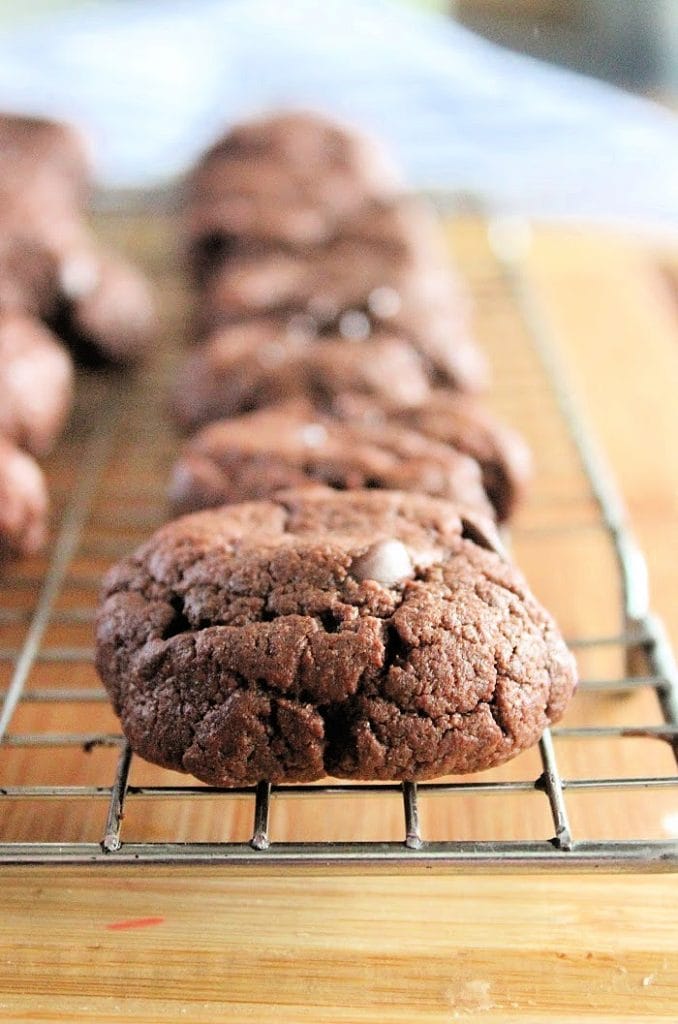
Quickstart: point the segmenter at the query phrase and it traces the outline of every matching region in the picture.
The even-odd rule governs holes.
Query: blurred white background
[[[55,0],[26,0],[2,4],[0,20],[0,107],[69,118],[81,124],[93,135],[102,183],[111,186],[145,186],[166,181],[181,173],[206,143],[233,120],[275,106],[311,106],[348,119],[386,138],[416,186],[480,192],[502,210],[544,217],[610,221],[661,231],[678,231],[678,127],[670,108],[499,46],[468,30],[462,21],[514,47],[557,58],[644,91],[671,97],[665,52],[674,44],[677,0],[512,0],[457,0],[455,22],[438,2],[407,3],[399,0],[207,0]]]

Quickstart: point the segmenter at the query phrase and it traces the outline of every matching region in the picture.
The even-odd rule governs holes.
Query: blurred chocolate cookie
[[[456,280],[443,264],[433,260],[398,258],[376,246],[341,240],[305,257],[280,252],[227,263],[208,280],[200,296],[200,318],[209,327],[252,316],[273,315],[285,319],[301,313],[316,333],[342,336],[353,342],[362,340],[382,328],[408,339],[425,360],[432,380],[466,391],[480,391],[487,385],[488,373],[486,359],[469,334],[466,302],[460,298]]]
[[[45,543],[49,501],[44,477],[37,463],[32,457],[18,448],[10,441],[0,435],[0,559],[10,555],[31,555],[37,553]]]
[[[427,374],[420,357],[411,345],[396,335],[382,330],[375,330],[361,341],[352,342],[341,335],[329,334],[318,340],[304,317],[286,322],[273,318],[260,318],[223,328],[194,348],[180,369],[173,394],[173,410],[178,421],[184,428],[192,429],[216,419],[238,415],[295,397],[307,398],[320,409],[328,409],[344,393],[356,393],[376,398],[385,408],[420,405],[430,391]]]
[[[70,357],[52,334],[36,319],[20,312],[0,312],[0,434],[35,455],[45,455],[61,432],[71,407],[73,388],[73,371]]]
[[[186,241],[190,265],[198,279],[235,253],[266,247],[308,248],[334,238],[347,218],[363,218],[367,203],[394,195],[401,183],[393,165],[376,142],[354,130],[311,112],[282,112],[237,125],[204,154],[186,181],[184,200]]]
[[[34,236],[3,230],[2,217],[0,212],[0,310],[23,312],[46,321],[55,316],[60,302],[60,269],[58,257]]]
[[[491,518],[493,513],[482,485],[479,467],[473,459],[420,434],[391,423],[342,422],[320,414],[308,401],[299,400],[237,418],[219,421],[203,429],[185,445],[173,469],[168,493],[177,514],[234,502],[265,498],[284,488],[319,483],[341,490],[365,488],[412,491],[443,497]]]
[[[322,248],[339,240],[361,246],[368,245],[392,260],[435,259],[449,262],[439,224],[428,205],[418,197],[408,196],[363,199],[352,209],[327,208],[314,197],[296,187],[283,188],[278,182],[280,171],[270,175],[257,166],[253,179],[261,186],[225,194],[215,198],[205,195],[186,208],[185,227],[190,261],[197,283],[204,283],[225,263],[239,259],[285,252],[303,257],[322,257]]]
[[[83,252],[78,259],[76,255],[62,267],[60,300],[57,313],[51,322],[55,330],[71,348],[78,362],[95,366],[104,363],[127,365],[138,362],[145,357],[157,332],[157,317],[152,291],[144,275],[129,263],[112,253],[97,249]]]
[[[525,441],[517,431],[501,421],[476,399],[442,388],[435,388],[427,397],[425,403],[415,408],[396,410],[387,413],[373,402],[356,395],[347,395],[334,405],[334,412],[344,418],[370,424],[377,428],[381,424],[384,429],[393,422],[403,425],[446,444],[474,458],[480,466],[485,489],[495,510],[498,521],[505,522],[512,517],[524,496],[532,473],[532,460],[530,451]]]
[[[91,162],[85,138],[71,125],[47,119],[0,113],[0,196],[10,190],[32,195],[43,194],[43,200],[58,204],[82,204],[89,194],[91,178]]]
[[[89,167],[82,141],[76,130],[55,122],[24,118],[0,117],[0,309],[24,310],[39,316],[71,346],[77,358],[86,363],[130,363],[142,358],[153,335],[155,316],[150,290],[142,275],[120,258],[99,248],[85,221],[85,204],[89,189]]]
[[[373,195],[382,195],[401,180],[393,164],[379,144],[371,137],[354,127],[316,111],[306,110],[282,110],[242,121],[232,127],[224,137],[212,146],[203,159],[203,165],[215,160],[246,156],[258,161],[267,156],[300,175],[311,177],[326,170],[336,170],[351,173]]]

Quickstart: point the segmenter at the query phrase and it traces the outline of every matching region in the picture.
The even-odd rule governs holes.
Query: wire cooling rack
[[[177,444],[164,417],[164,396],[175,364],[185,300],[179,278],[166,256],[172,220],[133,214],[102,217],[102,229],[137,252],[161,282],[167,341],[154,364],[133,381],[108,374],[82,374],[72,429],[47,468],[54,499],[53,543],[47,556],[10,566],[0,579],[0,863],[214,863],[247,865],[424,868],[665,870],[678,869],[678,776],[678,675],[661,623],[649,613],[645,562],[627,528],[617,493],[568,388],[553,333],[522,261],[528,237],[526,224],[508,220],[458,219],[450,229],[476,299],[479,331],[496,369],[496,408],[526,433],[536,453],[537,477],[531,498],[511,534],[514,552],[540,596],[556,614],[578,657],[583,681],[564,722],[545,733],[538,747],[490,773],[417,784],[323,784],[219,790],[147,764],[130,753],[92,667],[91,626],[102,572],[165,520],[164,485]]]

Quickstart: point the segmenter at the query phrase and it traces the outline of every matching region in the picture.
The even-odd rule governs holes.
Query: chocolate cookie
[[[54,291],[58,285],[59,266],[72,252],[82,248],[87,232],[82,218],[89,189],[89,167],[82,139],[74,129],[54,122],[0,116],[0,271],[4,271],[8,249],[14,259],[26,249],[34,262],[38,254],[41,261],[53,262],[51,286]]]
[[[355,231],[355,226],[361,225],[366,232],[383,230],[384,211],[406,200],[375,199],[365,194],[349,175],[341,177],[322,175],[315,177],[293,175],[277,161],[265,157],[258,159],[230,159],[218,169],[216,180],[206,180],[203,172],[199,189],[194,187],[185,206],[185,227],[190,251],[201,256],[201,262],[208,267],[212,258],[232,256],[240,250],[246,254],[258,244],[260,248],[304,249],[327,242],[340,233]]]
[[[169,524],[106,576],[97,624],[97,666],[134,751],[157,764],[192,774],[215,786],[252,785],[260,781],[310,781],[329,775],[353,778],[414,780],[483,769],[501,763],[535,742],[544,728],[561,716],[575,686],[575,666],[552,620],[531,595],[519,573],[494,548],[493,526],[460,514],[454,504],[425,496],[382,491],[336,492],[321,488],[284,492],[274,499],[194,514]]]
[[[280,312],[306,312],[317,317],[320,323],[337,318],[343,311],[365,307],[375,289],[390,289],[395,294],[390,305],[402,304],[410,295],[423,289],[425,299],[439,302],[451,280],[442,264],[417,255],[393,252],[379,243],[354,239],[340,239],[320,248],[302,254],[273,251],[234,261],[225,265],[207,281],[202,297],[207,313],[227,319]],[[378,298],[373,302],[375,316],[380,312]]]
[[[195,348],[179,372],[173,400],[174,415],[183,427],[191,429],[222,417],[238,415],[294,397],[307,397],[320,408],[329,408],[340,395],[353,392],[375,398],[385,407],[401,407],[420,404],[430,392],[426,372],[419,356],[409,343],[382,330],[375,331],[360,343],[354,343],[339,335],[328,335],[317,341],[303,318],[286,324],[272,318],[263,318],[224,328]]]
[[[472,398],[437,388],[427,399],[427,403],[418,410],[402,410],[402,422],[430,437],[446,443],[473,457],[480,465],[484,486],[500,523],[510,519],[524,496],[532,471],[531,453],[525,441],[519,433],[498,419],[484,406]]]
[[[80,362],[90,365],[109,363],[126,365],[138,362],[146,355],[157,329],[156,311],[150,287],[144,276],[137,269],[116,255],[96,249],[73,258],[61,268],[61,302],[54,323],[55,330],[64,339]]]
[[[362,200],[355,209],[328,207],[305,191],[294,187],[284,189],[257,166],[255,175],[250,169],[249,180],[258,182],[262,187],[248,193],[240,191],[217,196],[204,195],[186,209],[185,228],[190,263],[197,281],[204,282],[226,262],[285,251],[308,258],[322,258],[322,251],[318,249],[340,239],[361,246],[368,245],[392,262],[418,257],[430,263],[434,260],[449,262],[439,224],[432,211],[424,201],[414,196]]]
[[[134,363],[145,357],[156,330],[156,313],[150,287],[142,274],[118,256],[101,250],[87,234],[78,231],[62,235],[56,248],[48,239],[17,235],[0,239],[0,310],[24,311],[40,318],[71,350],[77,361],[86,365]]]
[[[267,173],[276,174],[278,183],[286,180],[313,190],[321,203],[354,202],[354,197],[376,197],[393,194],[402,184],[393,164],[376,141],[356,130],[315,113],[297,111],[276,113],[236,124],[202,156],[187,182],[189,202],[192,196],[215,195],[229,191],[238,191],[245,194],[277,185],[266,180],[261,186],[255,179],[260,168],[265,168]]]
[[[465,301],[457,301],[459,289],[455,278],[443,263],[416,255],[398,258],[380,246],[340,240],[307,257],[283,253],[273,253],[227,263],[207,280],[199,304],[206,325],[223,324],[242,317],[273,315],[283,319],[299,313],[309,317],[318,333],[340,334],[352,340],[360,340],[376,328],[384,328],[408,339],[427,362],[431,378],[465,391],[481,391],[487,382],[487,362],[468,332]]]
[[[55,253],[46,248],[42,241],[30,236],[6,230],[0,211],[0,311],[16,310],[46,320],[55,315],[60,301],[59,260]]]
[[[368,488],[419,492],[443,497],[491,518],[493,514],[481,482],[480,469],[475,461],[449,447],[394,424],[344,423],[319,414],[308,401],[300,400],[238,418],[219,421],[204,429],[187,443],[173,469],[168,493],[177,514],[229,503],[270,497],[280,489],[319,483],[341,490]]]
[[[140,359],[148,345],[154,326],[154,312],[149,289],[142,275],[116,256],[101,250],[85,225],[85,206],[89,170],[82,143],[75,130],[52,122],[0,117],[0,308],[22,309],[39,316],[72,347],[78,359],[89,364],[100,362],[127,363]]]
[[[10,555],[32,555],[39,551],[45,542],[47,526],[48,500],[46,485],[42,472],[33,458],[19,449],[4,437],[0,436],[0,558]]]
[[[91,172],[89,155],[83,136],[71,125],[44,119],[3,113],[0,117],[0,195],[9,189],[26,194],[36,190],[49,189],[52,201],[60,203],[83,203],[89,191]]]
[[[475,459],[480,465],[484,487],[493,506],[499,523],[510,519],[523,498],[531,476],[532,462],[529,448],[519,433],[499,420],[483,405],[473,398],[442,388],[432,390],[420,407],[391,411],[387,413],[373,402],[356,395],[343,396],[334,406],[334,412],[343,418],[371,424],[375,427],[395,422],[451,446]]]
[[[230,193],[217,198],[204,198],[191,204],[185,214],[183,231],[188,265],[197,284],[202,283],[225,262],[234,258],[267,252],[276,247],[306,250],[326,242],[336,232],[340,217],[333,211],[323,210],[313,199],[297,195],[294,189],[288,190],[288,195],[283,195]]]
[[[264,155],[269,155],[301,174],[313,176],[323,169],[346,169],[365,182],[372,182],[372,194],[380,194],[399,180],[391,162],[375,140],[356,127],[316,111],[306,110],[280,110],[239,122],[210,150],[208,156],[246,155],[258,160]]]
[[[198,279],[225,258],[238,251],[250,252],[256,246],[306,248],[325,242],[337,234],[346,218],[363,219],[368,202],[393,195],[401,185],[393,166],[375,142],[350,129],[313,114],[300,112],[275,115],[238,125],[203,156],[187,180],[185,192],[185,231],[190,264]]]
[[[70,357],[54,337],[38,320],[19,312],[0,312],[0,434],[36,455],[46,455],[62,429],[71,406],[73,386],[73,372]]]

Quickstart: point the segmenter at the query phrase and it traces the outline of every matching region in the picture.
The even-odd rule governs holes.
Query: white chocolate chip
[[[328,435],[326,428],[321,423],[310,423],[302,426],[299,431],[299,435],[303,444],[309,447],[315,448],[320,446],[326,442]]]
[[[339,320],[338,326],[340,335],[346,340],[353,341],[364,341],[369,337],[371,329],[369,318],[363,312],[355,310],[350,310],[343,313]]]
[[[381,286],[372,290],[368,298],[368,308],[372,314],[381,318],[388,318],[394,316],[400,311],[401,305],[401,299],[399,294],[394,288],[387,286]]]
[[[380,541],[371,546],[364,554],[353,561],[350,572],[357,581],[372,580],[386,587],[392,587],[413,576],[414,568],[409,554],[403,543],[394,539]]]
[[[62,292],[68,299],[75,300],[90,294],[96,287],[99,281],[100,274],[97,262],[94,258],[88,255],[77,255],[69,258],[63,263],[60,269],[60,284]]]

